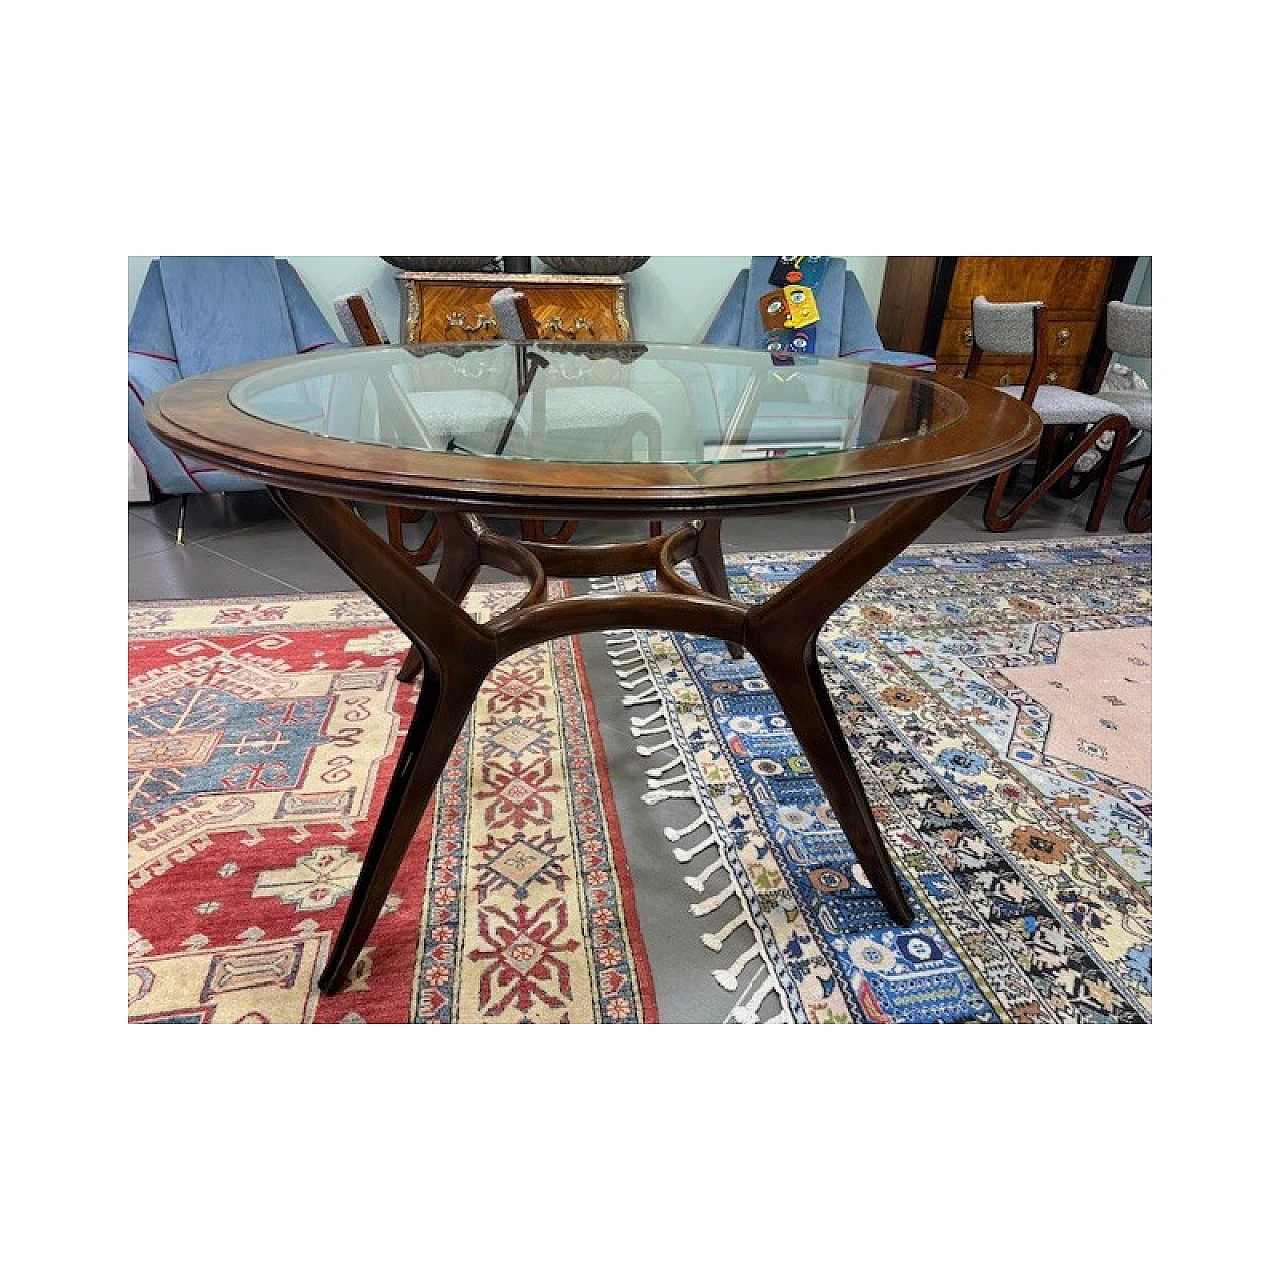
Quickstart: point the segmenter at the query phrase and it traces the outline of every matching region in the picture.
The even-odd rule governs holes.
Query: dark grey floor
[[[600,636],[584,636],[583,648],[604,739],[646,946],[654,973],[662,1022],[706,1023],[726,1021],[745,991],[724,992],[710,974],[726,960],[702,945],[701,934],[715,931],[734,906],[698,918],[689,909],[700,896],[684,880],[704,859],[685,866],[676,861],[663,827],[684,825],[696,815],[691,802],[675,802],[656,811],[640,799],[652,784],[644,773],[650,762],[637,754],[629,723],[635,712],[621,704],[623,693]],[[189,503],[185,545],[175,544],[178,499],[129,506],[128,587],[131,602],[319,593],[357,589],[354,583],[281,514],[265,493],[194,497]],[[985,488],[980,487],[939,520],[921,541],[939,543],[1086,537],[1087,500],[1045,499],[1007,535],[988,534],[980,520]],[[834,546],[848,532],[847,509],[724,522],[725,552],[775,549],[820,550]],[[1122,516],[1136,473],[1130,472],[1120,478],[1100,533],[1123,533]],[[575,540],[616,539],[624,532],[622,525],[582,523]],[[385,519],[376,507],[361,510],[372,526],[385,532]],[[857,511],[859,520],[874,514],[871,507]],[[682,823],[679,804],[688,806]]]

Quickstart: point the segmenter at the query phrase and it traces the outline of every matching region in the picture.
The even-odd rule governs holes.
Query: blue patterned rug
[[[732,661],[718,641],[670,633],[614,632],[608,643],[631,707],[637,748],[651,758],[649,803],[662,806],[675,858],[689,867],[690,909],[708,922],[702,941],[727,961],[714,979],[739,995],[734,1021],[941,1023],[1147,1023],[1152,1015],[1150,792],[1151,539],[1146,535],[917,547],[899,557],[832,617],[821,636],[821,664],[882,830],[916,912],[912,926],[894,925],[871,891],[753,660]],[[731,593],[739,600],[763,599],[817,558],[815,552],[730,555]],[[626,576],[601,585],[635,589],[645,580]]]

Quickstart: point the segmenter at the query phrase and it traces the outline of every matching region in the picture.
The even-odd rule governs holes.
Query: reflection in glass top
[[[321,437],[417,450],[565,462],[712,462],[831,453],[926,434],[959,419],[965,408],[957,394],[908,371],[837,360],[711,347],[630,343],[584,344],[565,341],[522,344],[497,343],[410,347],[381,346],[295,360],[238,382],[229,395],[234,406],[255,417]]]

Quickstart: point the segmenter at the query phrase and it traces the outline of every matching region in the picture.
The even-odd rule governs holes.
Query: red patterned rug
[[[536,646],[503,663],[490,677],[452,757],[376,927],[343,992],[320,998],[316,984],[342,919],[417,692],[394,679],[406,642],[373,603],[356,594],[131,605],[129,625],[129,1019],[134,1022],[621,1023],[658,1021],[652,979],[640,934],[594,709],[575,640]],[[508,606],[517,587],[476,587],[467,604],[478,617]]]

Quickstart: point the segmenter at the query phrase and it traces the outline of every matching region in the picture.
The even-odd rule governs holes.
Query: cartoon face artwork
[[[782,328],[797,329],[816,324],[820,317],[813,291],[805,286],[795,285],[782,290],[775,290],[765,293],[760,299],[759,305],[762,325],[767,332]]]
[[[769,276],[769,283],[778,288],[799,284],[816,290],[826,268],[828,260],[825,256],[798,256],[794,257],[778,257]]]
[[[765,348],[774,357],[775,363],[794,363],[794,357],[803,357],[814,348],[816,326],[820,318],[815,293],[827,266],[827,257],[777,257],[768,282],[776,287],[761,296],[758,302],[761,324],[765,332]]]

